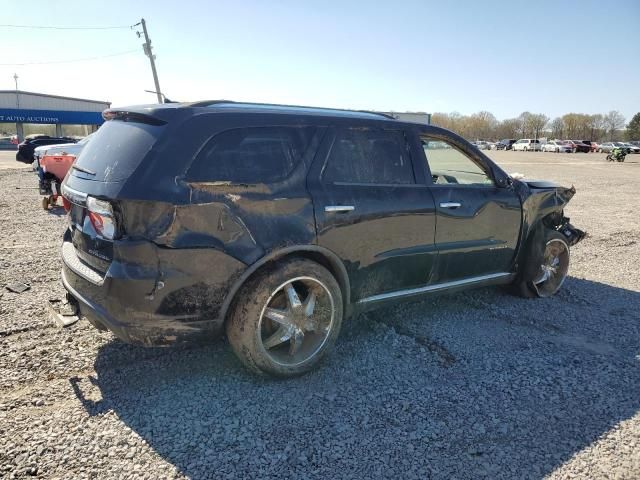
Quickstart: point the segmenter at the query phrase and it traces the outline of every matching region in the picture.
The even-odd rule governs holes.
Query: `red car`
[[[567,140],[565,143],[570,145],[572,147],[573,153],[580,152],[589,153],[591,150],[591,146],[582,142],[583,141],[575,140]]]

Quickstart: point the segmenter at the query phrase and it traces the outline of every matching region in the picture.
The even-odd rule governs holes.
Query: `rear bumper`
[[[124,342],[149,346],[196,341],[214,337],[222,332],[223,320],[220,316],[220,307],[230,287],[247,266],[223,253],[212,249],[162,249],[149,242],[114,242],[114,258],[105,274],[92,269],[75,254],[75,248],[66,234],[62,249],[63,268],[62,273],[62,282],[67,291],[78,301],[80,313],[99,329],[108,329]]]

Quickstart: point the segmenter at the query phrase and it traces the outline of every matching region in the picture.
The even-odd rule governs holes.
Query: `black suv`
[[[433,293],[487,285],[512,284],[519,293],[528,297],[553,295],[560,287],[568,271],[569,247],[584,236],[561,213],[576,190],[541,181],[516,181],[460,136],[441,128],[400,121],[379,113],[212,101],[189,104],[167,104],[105,111],[105,123],[82,152],[62,186],[71,219],[62,247],[63,281],[71,300],[96,328],[112,330],[121,340],[146,345],[167,344],[226,332],[234,351],[251,370],[283,376],[299,374],[313,368],[335,341],[344,318],[367,309]]]
[[[26,138],[23,142],[18,145],[18,150],[16,154],[16,160],[23,163],[32,163],[34,160],[34,152],[35,148],[40,146],[61,144],[76,143],[77,139],[66,137],[53,137],[46,135],[35,136]]]
[[[515,139],[504,139],[499,141],[496,145],[496,149],[499,150],[511,150],[513,145],[517,140]]]

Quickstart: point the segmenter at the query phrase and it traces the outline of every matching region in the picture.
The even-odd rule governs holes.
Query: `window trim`
[[[422,130],[415,132],[417,147],[421,153],[422,163],[425,174],[426,186],[440,188],[444,187],[467,188],[475,188],[492,189],[499,188],[493,169],[490,164],[486,164],[481,158],[473,155],[468,151],[461,144],[451,137]],[[492,181],[492,185],[478,184],[438,184],[433,181],[433,177],[427,155],[421,143],[422,137],[427,137],[432,138],[437,141],[441,141],[448,144],[454,148],[484,171],[488,178]]]
[[[418,179],[415,168],[416,164],[410,142],[410,138],[405,128],[392,128],[364,125],[366,126],[344,125],[332,127],[330,142],[326,149],[322,163],[319,172],[319,183],[325,186],[329,185],[342,186],[371,187],[394,188],[399,188],[408,187],[412,188],[424,186]],[[400,133],[404,139],[405,152],[410,164],[410,169],[413,179],[413,183],[373,183],[359,182],[337,181],[330,181],[325,179],[325,173],[333,147],[340,131],[341,130],[379,130]]]

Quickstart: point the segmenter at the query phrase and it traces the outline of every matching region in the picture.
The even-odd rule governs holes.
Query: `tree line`
[[[640,138],[629,138],[633,135],[640,135],[634,128],[628,128],[625,132],[626,119],[620,112],[613,110],[605,114],[597,114],[569,113],[551,120],[547,115],[540,113],[523,112],[517,117],[499,121],[493,114],[487,111],[483,111],[468,115],[462,115],[456,112],[448,113],[432,113],[431,124],[446,128],[455,132],[469,140],[496,140],[510,138],[534,138],[573,139],[597,141],[616,141],[625,138],[629,140],[640,140]],[[640,119],[640,113],[637,113],[629,125],[630,127]]]

